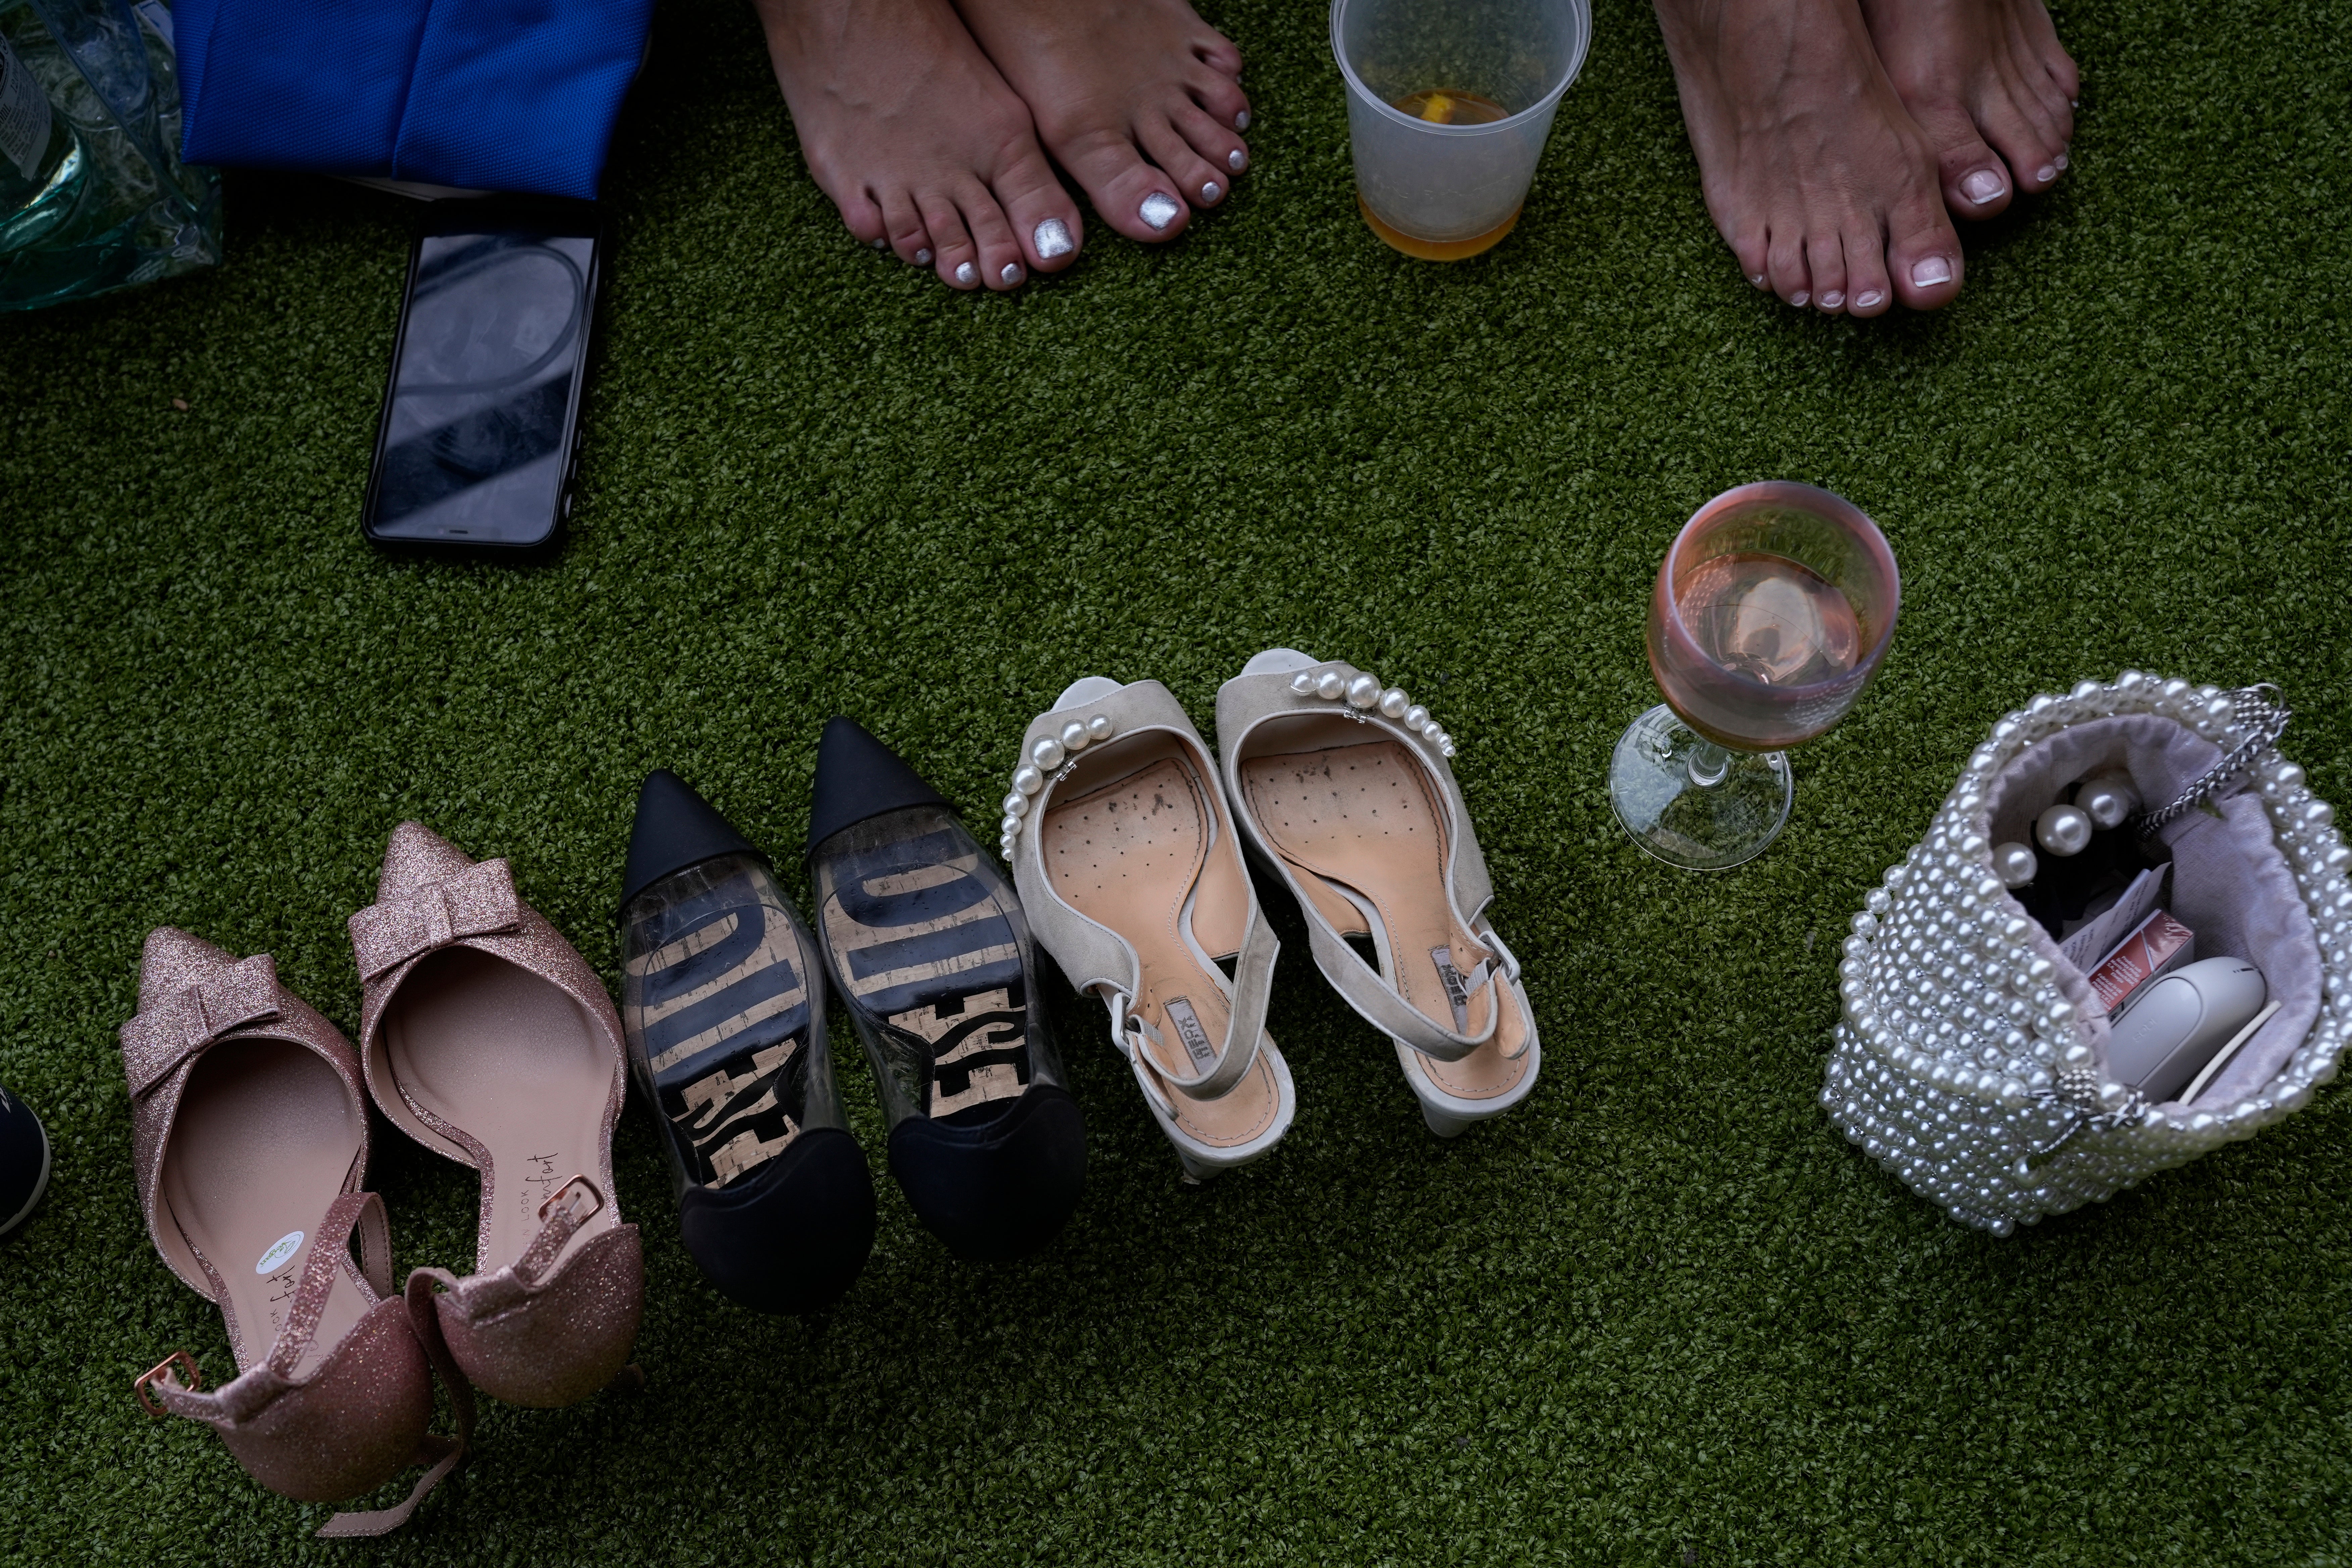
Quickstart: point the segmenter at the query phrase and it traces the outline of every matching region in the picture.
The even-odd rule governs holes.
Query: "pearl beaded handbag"
[[[1840,968],[1843,1008],[1820,1100],[1846,1137],[1956,1220],[1999,1235],[2096,1200],[2294,1114],[2335,1074],[2352,1024],[2352,856],[2299,768],[2273,749],[2288,715],[2267,685],[2229,691],[2126,670],[2111,685],[2085,679],[2063,698],[2043,695],[1997,722],[1917,844],[1856,914]],[[2148,855],[2172,862],[2172,910],[2198,935],[2200,954],[2238,956],[2259,966],[2278,1009],[2190,1103],[2152,1103],[2108,1075],[2109,1017],[2082,972],[2007,891],[1991,863],[1994,844],[2026,840],[2033,819],[2072,781],[2114,768],[2128,773],[2142,801],[2166,803],[2136,820]]]

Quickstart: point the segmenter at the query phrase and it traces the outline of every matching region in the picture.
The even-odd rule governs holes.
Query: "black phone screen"
[[[517,230],[425,235],[418,240],[383,418],[367,521],[369,534],[383,541],[534,545],[552,534],[563,498],[595,291],[595,244],[593,237]]]

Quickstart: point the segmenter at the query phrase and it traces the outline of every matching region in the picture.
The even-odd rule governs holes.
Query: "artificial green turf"
[[[1093,230],[1076,268],[1006,298],[962,298],[848,239],[803,171],[745,6],[671,0],[608,181],[621,233],[578,520],[553,563],[522,570],[381,559],[355,525],[404,262],[404,205],[313,180],[233,176],[228,265],[212,275],[0,324],[0,1078],[47,1117],[58,1160],[46,1207],[0,1250],[0,1554],[13,1561],[2215,1563],[2345,1561],[2352,1491],[2348,1095],[2099,1207],[1997,1241],[1946,1221],[1837,1138],[1815,1106],[1845,922],[1993,720],[2036,691],[2131,665],[2224,683],[2274,679],[2299,711],[2286,744],[2326,795],[2348,796],[2346,323],[2352,47],[2326,4],[2086,0],[2059,18],[2087,79],[2074,167],[2056,192],[1971,235],[1967,293],[1941,316],[1854,324],[1793,313],[1748,290],[1708,225],[1647,8],[1607,0],[1519,231],[1485,259],[1438,268],[1383,250],[1354,215],[1340,89],[1312,0],[1239,0],[1212,13],[1250,55],[1255,162],[1227,209],[1160,251]],[[1426,698],[1446,725],[1546,1033],[1545,1078],[1523,1109],[1449,1145],[1427,1136],[1387,1047],[1319,984],[1291,916],[1273,1019],[1301,1092],[1296,1131],[1262,1163],[1192,1190],[1085,1005],[1054,1011],[1090,1131],[1087,1194],[1060,1242],[1015,1268],[952,1263],[887,1181],[873,1084],[852,1059],[844,1081],[880,1186],[881,1241],[854,1292],[821,1323],[759,1319],[719,1300],[683,1256],[652,1130],[633,1111],[620,1136],[621,1202],[647,1229],[646,1389],[555,1413],[492,1407],[474,1462],[407,1531],[373,1547],[310,1540],[327,1512],[261,1490],[201,1426],[141,1415],[129,1380],[176,1345],[228,1373],[221,1321],[155,1258],[138,1215],[118,1047],[142,931],[165,921],[252,952],[349,1030],[359,996],[342,928],[404,816],[513,864],[522,890],[614,977],[614,905],[633,792],[649,766],[676,767],[792,868],[820,722],[856,714],[959,802],[985,840],[1025,720],[1078,674],[1162,679],[1206,725],[1216,684],[1265,645],[1353,659]],[[1763,476],[1828,484],[1882,521],[1906,571],[1905,620],[1882,679],[1844,727],[1798,754],[1798,813],[1766,858],[1711,879],[1646,861],[1612,825],[1601,785],[1611,742],[1653,698],[1640,641],[1648,580],[1673,530],[1708,494]],[[470,1261],[472,1181],[383,1128],[374,1166],[404,1267]]]

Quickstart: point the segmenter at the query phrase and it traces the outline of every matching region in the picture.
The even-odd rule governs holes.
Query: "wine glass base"
[[[1643,714],[1625,731],[1614,747],[1610,775],[1610,802],[1619,820],[1643,850],[1668,864],[1693,869],[1727,869],[1757,856],[1777,837],[1788,818],[1794,791],[1786,754],[1745,752],[1712,746],[1662,704]]]

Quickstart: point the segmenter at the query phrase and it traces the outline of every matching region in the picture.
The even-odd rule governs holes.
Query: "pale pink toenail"
[[[1229,153],[1227,160],[1229,169],[1235,174],[1243,172],[1246,169],[1248,161],[1245,150],[1236,149]]]
[[[1234,127],[1237,132],[1246,132],[1251,122],[1251,116],[1249,110],[1245,109],[1237,113],[1234,119]]]
[[[1023,269],[1018,263],[1007,263],[1002,269],[1000,275],[1001,281],[1008,287],[1019,282],[1023,275]]]
[[[1936,286],[1949,282],[1952,277],[1951,267],[1946,258],[1932,256],[1915,264],[1912,269],[1914,285],[1924,288]]]
[[[933,259],[933,252],[927,248],[920,248],[916,252],[915,260],[917,265],[929,266]]]
[[[2055,179],[2057,169],[2053,164],[2045,164],[2036,171],[2035,176],[2036,182],[2048,182]]]
[[[955,271],[955,280],[961,285],[969,288],[977,281],[977,273],[973,264],[968,261],[959,265]]]
[[[1066,225],[1058,217],[1050,217],[1040,222],[1033,231],[1033,242],[1037,255],[1044,259],[1055,259],[1075,249],[1075,243]]]
[[[1856,297],[1854,303],[1855,309],[1869,309],[1877,306],[1884,299],[1884,295],[1877,290],[1867,290]]]
[[[2063,153],[2053,158],[2053,166],[2060,171],[2064,171],[2068,166],[2068,156]]]
[[[1842,308],[1844,303],[1844,295],[1839,291],[1830,291],[1822,294],[1819,300],[1820,308],[1825,310],[1832,310]]]
[[[1139,208],[1139,216],[1155,231],[1167,229],[1182,209],[1174,198],[1163,192],[1154,191],[1142,200]]]
[[[1809,292],[1801,290],[1790,297],[1789,303],[1796,307],[1801,307],[1808,303],[1810,297]]]
[[[1960,184],[1961,192],[1974,204],[1983,205],[1995,199],[2004,193],[2007,184],[2000,175],[1990,169],[1979,169],[1964,177]]]

